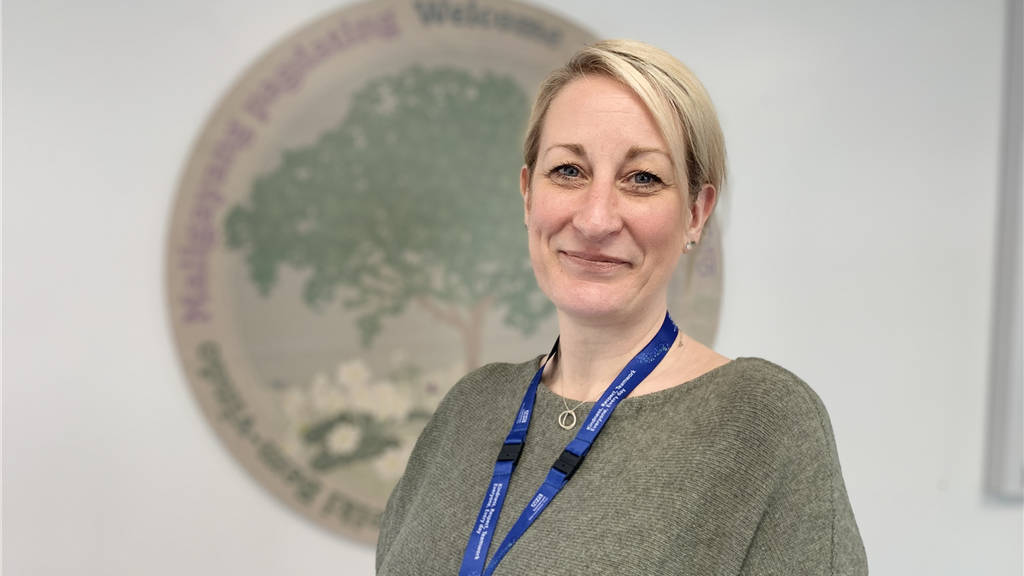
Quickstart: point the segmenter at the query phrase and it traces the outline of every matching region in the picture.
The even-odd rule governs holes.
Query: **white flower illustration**
[[[373,465],[377,474],[381,479],[391,481],[399,479],[403,473],[412,451],[411,447],[390,448],[374,461]]]
[[[282,393],[281,406],[286,419],[291,426],[297,428],[311,419],[313,415],[305,392],[297,388],[288,388]]]
[[[346,408],[348,403],[343,390],[324,373],[319,373],[314,376],[309,388],[309,400],[316,415],[321,417],[334,414]]]
[[[350,391],[350,399],[352,406],[355,410],[369,413],[381,420],[402,420],[407,417],[412,407],[411,398],[389,382],[379,382],[371,385],[356,388]]]
[[[327,446],[331,453],[342,455],[346,455],[352,453],[358,446],[362,435],[362,431],[359,427],[347,424],[338,424],[330,433],[326,439]]]
[[[357,387],[366,385],[372,376],[372,372],[369,366],[361,359],[356,358],[339,364],[336,371],[336,378],[338,382],[347,387]]]

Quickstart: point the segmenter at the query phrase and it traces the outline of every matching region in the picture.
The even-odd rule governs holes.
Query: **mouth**
[[[567,261],[578,267],[593,271],[606,271],[629,265],[628,261],[605,254],[597,252],[573,251],[560,251]]]

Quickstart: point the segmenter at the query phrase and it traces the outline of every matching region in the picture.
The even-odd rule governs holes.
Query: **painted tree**
[[[521,164],[521,137],[529,112],[528,98],[513,79],[489,73],[477,76],[462,70],[413,66],[393,76],[372,81],[353,95],[350,111],[338,127],[324,134],[315,145],[284,153],[279,169],[255,182],[248,200],[231,210],[225,224],[228,246],[245,253],[250,277],[264,296],[271,291],[283,266],[310,273],[304,288],[304,302],[314,310],[338,301],[356,314],[364,345],[370,345],[380,331],[384,318],[402,313],[413,303],[461,333],[467,370],[479,366],[482,324],[489,311],[500,310],[505,324],[529,335],[554,308],[536,286],[528,258],[517,175]]]

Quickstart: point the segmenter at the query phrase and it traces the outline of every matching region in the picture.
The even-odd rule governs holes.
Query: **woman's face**
[[[540,287],[563,314],[583,318],[628,318],[665,307],[668,282],[688,239],[688,212],[685,175],[675,175],[668,147],[645,105],[626,87],[605,77],[586,77],[568,84],[551,103],[541,132],[538,158],[532,178],[524,166],[521,176],[532,264]]]

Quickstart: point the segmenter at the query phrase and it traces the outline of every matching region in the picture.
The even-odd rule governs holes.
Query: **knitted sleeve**
[[[788,424],[778,439],[785,455],[772,478],[773,488],[746,555],[741,572],[742,576],[759,576],[773,574],[820,576],[864,575],[868,573],[866,556],[843,481],[832,428],[824,405],[811,389],[799,381],[799,386],[791,391]]]

